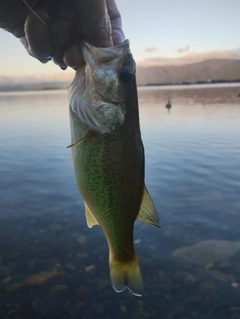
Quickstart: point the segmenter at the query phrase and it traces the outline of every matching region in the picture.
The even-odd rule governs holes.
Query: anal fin
[[[86,202],[84,202],[85,206],[85,210],[86,220],[88,227],[91,228],[95,225],[99,225],[98,221],[96,219],[87,205]]]
[[[138,214],[137,219],[148,223],[156,226],[160,228],[161,227],[156,209],[152,200],[145,185],[144,186],[143,195],[141,204],[140,209]]]

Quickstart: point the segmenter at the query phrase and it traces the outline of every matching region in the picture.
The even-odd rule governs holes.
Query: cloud
[[[187,59],[191,60],[198,59],[202,60],[213,59],[240,59],[240,48],[236,48],[238,49],[228,50],[223,50],[206,52],[198,53],[190,53],[183,57],[183,58],[187,60]]]
[[[177,49],[177,52],[180,54],[188,52],[190,49],[190,45],[189,44],[185,46],[185,47]]]
[[[145,52],[149,53],[157,51],[159,49],[156,47],[145,47],[144,53]]]
[[[238,49],[229,50],[225,50],[213,51],[196,53],[192,52],[182,56],[181,57],[171,58],[157,56],[137,61],[137,65],[140,66],[153,66],[174,65],[181,65],[199,62],[202,61],[212,59],[236,59],[234,60],[240,59],[240,48],[236,48]]]

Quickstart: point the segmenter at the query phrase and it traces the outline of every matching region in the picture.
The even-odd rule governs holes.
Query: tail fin
[[[116,292],[120,292],[127,288],[135,295],[137,296],[141,296],[143,292],[143,286],[140,268],[138,259],[136,255],[135,255],[134,259],[129,262],[123,262],[117,261],[111,254],[110,257],[110,276],[112,284],[113,287]]]

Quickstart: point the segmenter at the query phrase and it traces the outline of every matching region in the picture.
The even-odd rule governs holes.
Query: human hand
[[[83,65],[83,60],[79,46],[79,38],[83,37],[95,46],[105,47],[119,44],[123,42],[124,36],[121,26],[121,17],[114,0],[27,0],[23,1],[17,0],[0,0],[0,27],[12,33],[19,38],[30,55],[45,63],[51,60],[65,70],[69,66],[75,69]],[[34,11],[33,13],[30,8]]]

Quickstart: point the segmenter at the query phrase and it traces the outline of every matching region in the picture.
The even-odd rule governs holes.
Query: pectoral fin
[[[85,212],[87,224],[89,228],[91,228],[95,225],[99,225],[99,224],[95,218],[91,211],[87,205],[86,202],[84,202],[85,206]]]
[[[71,148],[75,146],[79,145],[84,141],[88,140],[94,133],[92,131],[88,131],[80,140],[68,146],[67,147],[67,148]]]
[[[156,226],[160,228],[161,227],[159,221],[159,220],[155,207],[151,198],[145,185],[144,187],[143,196],[142,201],[137,219],[148,223]]]

